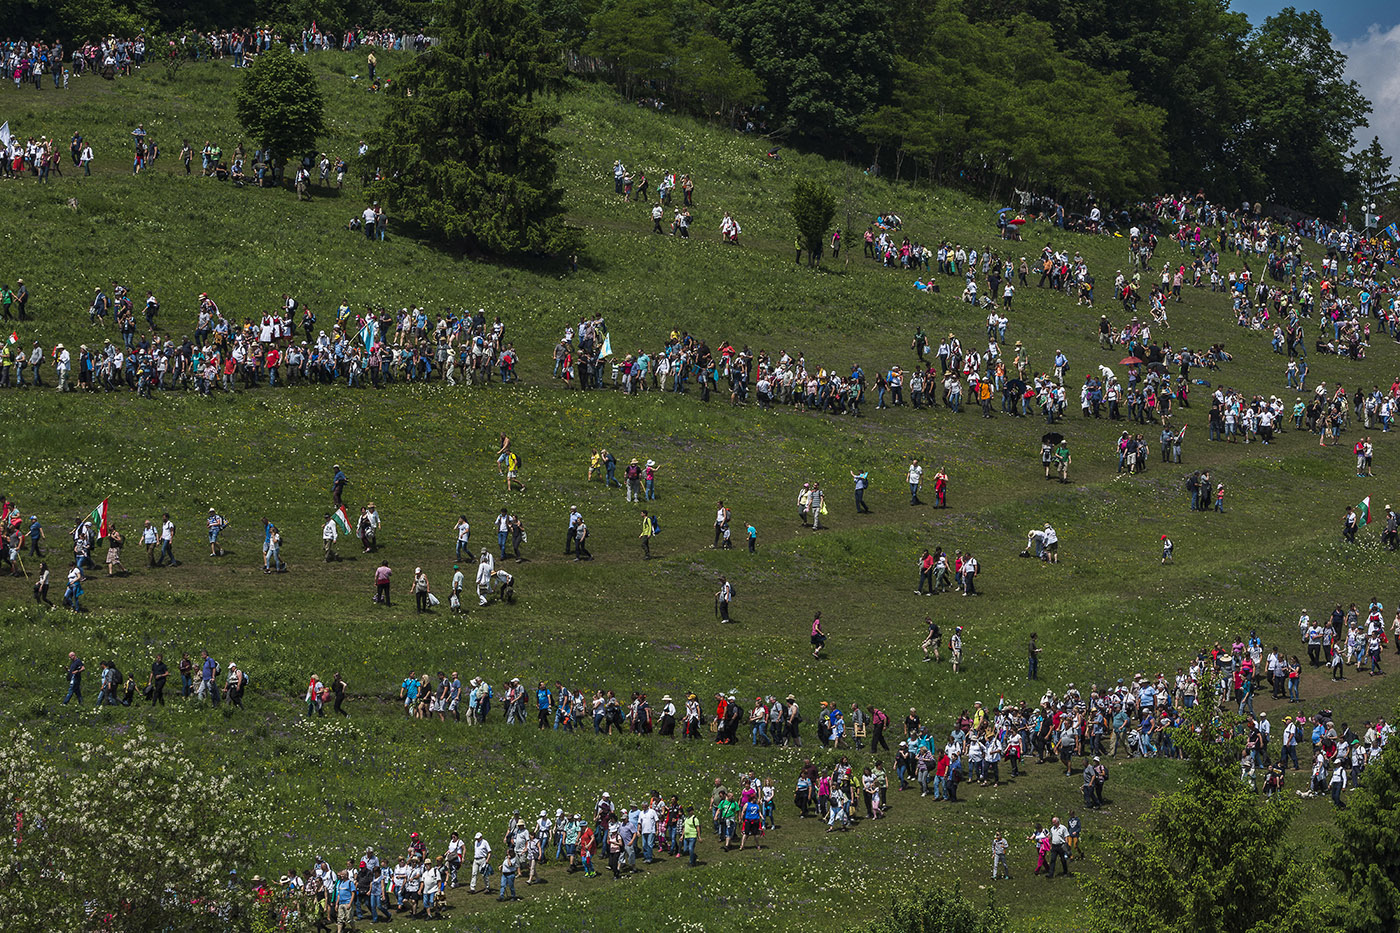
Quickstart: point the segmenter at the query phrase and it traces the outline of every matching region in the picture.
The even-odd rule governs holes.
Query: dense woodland
[[[1224,0],[931,0],[851,0],[845,4],[792,0],[532,0],[572,70],[614,83],[622,95],[704,115],[772,136],[775,143],[813,148],[906,179],[971,188],[993,197],[1009,197],[1013,188],[1120,202],[1158,189],[1201,190],[1223,203],[1270,202],[1333,219],[1359,194],[1366,167],[1348,155],[1371,107],[1357,86],[1342,77],[1344,63],[1317,13],[1286,10],[1256,25]],[[17,0],[0,12],[0,36],[71,40],[103,35],[270,24],[293,36],[312,22],[335,33],[354,27],[433,30],[437,6],[432,0]]]

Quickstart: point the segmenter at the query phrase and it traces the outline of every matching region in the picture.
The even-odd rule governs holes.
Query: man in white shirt
[[[168,560],[170,567],[178,566],[179,562],[173,557],[173,539],[175,531],[175,526],[168,513],[164,513],[160,536],[161,546],[160,553],[156,566],[164,566]]]
[[[659,817],[651,802],[640,812],[639,823],[642,840],[642,853],[644,863],[649,864],[653,863],[653,855],[655,839]]]
[[[1048,877],[1053,878],[1057,858],[1062,866],[1062,874],[1067,876],[1071,874],[1068,867],[1068,829],[1059,821],[1058,817],[1054,817],[1051,822],[1050,835],[1051,849],[1049,863],[1049,873]]]
[[[494,523],[497,534],[500,558],[503,562],[506,558],[506,546],[508,536],[512,529],[513,522],[506,508],[502,507]]]
[[[431,919],[440,915],[436,901],[442,889],[443,880],[442,857],[438,856],[437,863],[430,863],[423,872],[422,879],[422,889],[424,901],[424,918]]]
[[[325,523],[323,527],[323,538],[324,560],[329,562],[335,559],[334,547],[338,537],[338,529],[335,521],[330,512],[325,514]]]
[[[1058,537],[1056,532],[1050,523],[1046,523],[1044,527],[1044,544],[1046,560],[1050,563],[1058,563]]]
[[[486,879],[489,872],[491,852],[491,847],[480,832],[476,832],[474,839],[472,870],[469,892],[477,893],[477,882],[479,875],[483,883],[483,890],[489,893],[489,884]]]
[[[470,526],[465,516],[461,515],[458,522],[455,527],[456,531],[456,560],[460,561],[464,552],[465,552],[469,561],[472,556],[469,547]]]
[[[56,366],[59,392],[69,391],[68,380],[68,374],[71,368],[71,354],[62,343],[58,343],[55,348]]]
[[[908,470],[907,477],[910,489],[910,506],[922,504],[918,497],[918,493],[923,473],[923,469],[917,460],[913,460]]]

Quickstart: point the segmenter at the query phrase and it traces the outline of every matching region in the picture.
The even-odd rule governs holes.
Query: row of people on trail
[[[122,340],[81,345],[74,352],[59,342],[47,357],[37,340],[27,351],[18,341],[0,348],[0,386],[44,386],[42,368],[51,359],[61,388],[70,386],[69,375],[84,389],[142,390],[194,387],[205,393],[212,389],[344,380],[353,385],[442,378],[447,384],[489,382],[496,371],[504,382],[515,380],[518,356],[499,316],[489,323],[482,308],[474,314],[449,312],[432,316],[419,307],[353,313],[346,301],[337,309],[331,329],[316,331],[317,317],[309,307],[284,294],[282,311],[230,323],[207,293],[201,294],[192,337],[162,338],[158,333],[159,301],[148,291],[141,313],[151,334],[138,336],[136,310],[127,288],[113,284],[114,301],[99,287],[89,310],[91,323],[106,326],[109,311]],[[0,294],[0,304],[8,314],[11,305]],[[298,316],[303,339],[298,343],[296,329]]]

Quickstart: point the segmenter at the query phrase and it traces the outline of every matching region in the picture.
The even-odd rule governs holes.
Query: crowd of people
[[[149,60],[162,61],[172,58],[227,61],[235,68],[250,66],[258,54],[280,47],[294,53],[337,50],[349,51],[370,49],[366,62],[370,81],[376,79],[373,49],[422,52],[435,41],[421,31],[403,32],[391,29],[367,29],[358,25],[334,34],[321,28],[314,21],[297,33],[288,35],[268,26],[202,31],[185,30],[170,39],[167,48],[152,50],[145,34],[87,40],[66,51],[62,42],[23,38],[0,41],[0,66],[7,77],[12,77],[17,89],[30,82],[37,91],[50,78],[54,88],[66,87],[69,79],[93,72],[107,78],[130,76]]]
[[[115,282],[107,289],[96,287],[87,315],[99,334],[114,327],[117,340],[107,337],[70,349],[60,342],[46,352],[37,340],[27,348],[17,338],[0,348],[0,388],[46,387],[45,372],[52,367],[52,386],[61,391],[133,392],[146,397],[159,390],[190,390],[206,395],[221,391],[306,384],[380,388],[398,382],[413,383],[439,380],[453,386],[516,381],[518,355],[499,315],[489,322],[484,309],[430,313],[420,307],[351,309],[347,300],[331,313],[330,322],[321,322],[309,306],[283,294],[277,311],[230,321],[207,292],[199,294],[189,332],[177,339],[158,323],[162,303],[149,289],[142,300],[129,289]],[[21,279],[17,291],[0,287],[0,309],[5,317],[24,318],[28,293]]]
[[[1204,648],[1174,675],[1137,673],[1112,685],[1040,690],[1037,638],[1030,636],[1027,673],[1033,700],[979,702],[951,717],[945,733],[913,709],[893,717],[880,705],[821,701],[813,724],[817,745],[790,778],[795,817],[819,819],[831,833],[887,817],[902,790],[954,804],[973,785],[989,789],[1020,776],[1032,759],[1078,779],[1085,811],[1104,807],[1109,760],[1181,755],[1175,736],[1198,701],[1209,698],[1243,717],[1224,736],[1241,738],[1240,779],[1269,796],[1287,791],[1288,771],[1307,775],[1299,795],[1330,796],[1336,806],[1390,739],[1394,728],[1381,718],[1354,729],[1323,708],[1312,714],[1284,715],[1279,726],[1253,708],[1254,695],[1269,686],[1273,697],[1298,703],[1303,664],[1277,647],[1268,650],[1254,634]],[[254,876],[260,903],[268,910],[302,915],[322,924],[388,919],[393,915],[438,917],[459,885],[506,900],[517,899],[516,882],[533,885],[548,866],[592,878],[607,871],[615,880],[667,856],[697,865],[699,844],[709,838],[717,850],[760,848],[779,827],[779,779],[748,770],[732,789],[716,777],[707,802],[654,791],[624,805],[605,790],[583,803],[563,800],[532,818],[510,813],[502,835],[452,832],[437,856],[416,832],[401,855],[380,858],[371,846],[336,870],[326,857],[285,873],[274,883]],[[732,692],[715,694],[713,712],[691,691],[678,705],[668,693],[652,708],[645,693],[633,692],[628,703],[612,691],[538,682],[531,688],[509,677],[499,700],[504,724],[582,734],[653,734],[688,741],[802,748],[803,711],[794,695],[759,694],[748,708]],[[406,717],[461,721],[464,706],[469,726],[491,722],[494,689],[486,678],[438,672],[437,679],[411,671],[398,688]],[[1373,600],[1367,612],[1338,605],[1327,623],[1317,625],[1304,612],[1298,628],[1315,667],[1357,654],[1356,639],[1339,640],[1341,630],[1384,637],[1383,605]],[[1025,838],[1035,874],[1070,869],[1083,823],[1073,809],[1067,819],[1034,824]],[[182,695],[194,695],[220,675],[218,663],[202,652],[200,661],[181,660]],[[1010,876],[1008,833],[1002,828],[990,840],[993,880]],[[335,710],[343,715],[347,684],[338,672],[328,686],[313,676],[307,694],[334,696]],[[69,654],[68,694],[81,699],[82,659]],[[150,681],[158,695],[169,671],[157,656]],[[116,673],[104,676],[99,703],[108,702]],[[851,762],[868,744],[869,764]],[[226,695],[232,700],[235,665],[231,665]],[[135,690],[128,676],[126,703]]]

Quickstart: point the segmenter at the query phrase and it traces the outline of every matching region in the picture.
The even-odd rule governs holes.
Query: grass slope
[[[66,93],[0,90],[0,105],[17,133],[90,137],[99,156],[95,177],[0,184],[6,278],[25,277],[37,317],[19,336],[72,345],[101,338],[84,314],[93,289],[115,279],[161,297],[163,325],[178,335],[191,329],[195,295],[209,290],[233,316],[258,316],[287,291],[327,313],[339,302],[483,308],[503,315],[524,358],[521,386],[260,390],[210,398],[7,393],[3,491],[46,519],[55,545],[69,516],[107,495],[123,529],[168,509],[182,525],[181,568],[89,584],[90,615],[34,612],[24,580],[0,581],[0,717],[29,724],[53,754],[137,720],[192,747],[263,800],[276,829],[259,842],[268,874],[371,843],[392,852],[415,830],[437,843],[453,828],[498,836],[509,810],[586,809],[604,788],[626,801],[655,788],[700,803],[712,777],[755,767],[778,780],[785,800],[802,753],[505,728],[401,722],[394,692],[409,668],[661,693],[797,693],[812,724],[820,699],[918,709],[939,727],[975,700],[1039,698],[1024,681],[1024,640],[1039,632],[1045,683],[1057,688],[1176,666],[1202,646],[1251,632],[1292,649],[1297,611],[1378,597],[1396,562],[1369,530],[1360,548],[1338,543],[1340,509],[1368,494],[1383,505],[1397,444],[1377,435],[1378,480],[1355,480],[1348,452],[1290,432],[1269,448],[1206,444],[1203,392],[1191,412],[1185,465],[1122,478],[1110,453],[1119,425],[1070,419],[1074,484],[1044,483],[1036,457],[1043,422],[894,409],[854,419],[703,404],[693,397],[565,393],[548,380],[550,344],[585,311],[605,312],[619,353],[657,346],[673,328],[868,371],[907,361],[917,325],[980,346],[983,316],[950,295],[918,296],[906,276],[851,256],[815,275],[793,267],[785,202],[794,177],[811,173],[835,186],[851,243],[874,211],[899,209],[915,239],[992,246],[991,207],[958,194],[897,188],[797,152],[767,161],[764,142],[621,104],[599,87],[571,89],[558,135],[569,217],[587,237],[581,269],[479,264],[398,233],[375,245],[341,228],[363,205],[357,183],[299,205],[288,192],[230,188],[177,171],[178,141],[236,143],[232,71],[198,64],[169,82],[155,70],[115,84],[85,78]],[[547,883],[510,907],[458,897],[451,928],[848,928],[915,877],[984,884],[990,834],[1076,807],[1078,782],[1033,766],[1029,776],[951,808],[895,793],[891,820],[832,839],[782,806],[771,850],[721,857],[706,843],[703,872],[662,865],[621,887],[546,872]],[[68,649],[140,672],[154,654],[204,648],[251,671],[249,710],[74,710],[57,704]],[[516,606],[416,617],[403,591],[416,564],[445,592],[457,513],[466,512],[480,541],[501,503],[517,509],[530,532]],[[333,461],[347,466],[352,506],[374,498],[387,522],[381,539],[399,575],[396,609],[371,607],[370,560],[317,563]],[[1193,291],[1171,311],[1173,343],[1226,342],[1237,358],[1217,379],[1250,392],[1283,393],[1282,362],[1260,334],[1236,332],[1223,298]],[[1093,313],[1032,287],[1018,294],[1009,339],[1025,341],[1039,370],[1063,347],[1079,372],[1121,356],[1097,349]],[[655,178],[669,169],[697,178],[697,221],[690,243],[650,235],[645,206],[618,203],[609,173],[615,157]],[[637,508],[583,479],[591,446],[660,462],[658,561],[640,563]],[[1016,880],[998,886],[1018,930],[1081,920],[1080,888],[1029,877],[1027,847],[1015,849]],[[330,103],[331,155],[348,154],[373,124],[382,101],[350,84],[344,59],[315,57]],[[932,544],[976,550],[983,563],[983,599],[915,597],[914,557]],[[1176,773],[1167,762],[1117,764],[1110,809],[1087,819],[1086,850],[1106,824],[1131,820]],[[305,723],[298,703],[307,674],[338,671],[351,683],[351,720]],[[967,672],[918,662],[924,614],[967,629]],[[1383,385],[1394,373],[1395,349],[1379,343],[1368,361],[1313,360],[1312,380]],[[901,472],[911,456],[951,473],[950,511],[909,508]],[[758,555],[708,550],[713,502],[720,497],[761,531]],[[1328,701],[1354,720],[1389,712],[1400,690],[1383,678],[1348,682]],[[1228,485],[1226,515],[1187,512],[1184,471],[1201,466]],[[492,466],[497,432],[508,431],[525,455],[528,492],[506,495]],[[575,566],[560,554],[569,504],[582,505],[595,533],[595,563]],[[1064,543],[1058,568],[1017,559],[1029,522],[1053,520]],[[120,155],[136,120],[157,136],[166,154],[151,171],[130,177]],[[807,479],[831,490],[829,531],[800,529],[792,504]],[[1128,259],[1121,240],[1074,238],[1103,284]],[[282,525],[290,574],[259,573],[262,517]],[[198,521],[210,505],[231,519],[225,560],[204,558]],[[737,626],[715,626],[710,601],[719,573],[737,581]],[[873,515],[855,516],[844,483],[851,468],[871,469]],[[828,661],[810,661],[806,626],[819,608],[832,634]],[[1309,803],[1296,831],[1306,851],[1331,820],[1325,804]],[[744,246],[720,245],[717,220],[728,209],[744,224]],[[1156,563],[1161,533],[1177,541],[1175,566]],[[1308,678],[1304,697],[1334,688]],[[1039,227],[1021,251],[1052,237]]]

